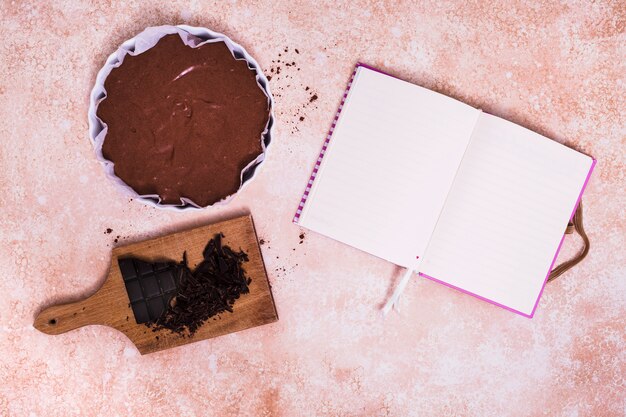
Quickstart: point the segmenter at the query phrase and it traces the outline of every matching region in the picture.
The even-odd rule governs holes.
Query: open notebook
[[[592,158],[515,124],[486,113],[446,96],[401,80],[360,64],[356,68],[294,219],[300,225],[404,267],[416,270],[422,275],[528,317],[533,317],[540,296],[561,244],[567,224],[573,214],[595,164]]]

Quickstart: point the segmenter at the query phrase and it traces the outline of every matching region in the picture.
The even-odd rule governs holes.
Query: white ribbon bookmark
[[[418,267],[420,262],[418,260],[418,263],[412,267],[406,269],[405,273],[396,287],[393,293],[383,308],[382,311],[383,316],[385,316],[390,312],[392,308],[399,312],[399,305],[400,297],[409,281],[414,272],[418,272]]]

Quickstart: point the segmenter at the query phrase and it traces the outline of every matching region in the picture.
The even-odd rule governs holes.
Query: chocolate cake
[[[243,59],[235,59],[224,42],[208,43],[195,48],[185,45],[178,34],[164,36],[153,48],[135,56],[127,55],[121,65],[111,71],[105,81],[106,98],[98,105],[97,115],[108,127],[102,148],[103,156],[114,163],[114,173],[140,195],[159,195],[162,204],[182,205],[181,198],[185,197],[199,206],[205,207],[237,192],[241,184],[241,171],[262,153],[262,135],[267,126],[270,112],[268,96],[256,82],[256,74]]]

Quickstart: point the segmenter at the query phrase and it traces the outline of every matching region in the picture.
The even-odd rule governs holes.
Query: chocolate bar
[[[171,262],[150,263],[134,258],[125,258],[117,260],[119,265],[126,288],[131,306],[137,323],[153,323],[162,315],[177,291],[177,272],[179,268],[177,263]]]

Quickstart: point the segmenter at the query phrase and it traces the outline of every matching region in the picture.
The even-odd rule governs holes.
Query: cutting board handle
[[[98,292],[90,297],[76,302],[51,306],[41,311],[36,318],[34,323],[34,327],[42,332],[53,335],[61,334],[80,327],[93,324],[103,324],[98,319],[99,315],[96,307],[98,303],[93,302],[100,298]]]

